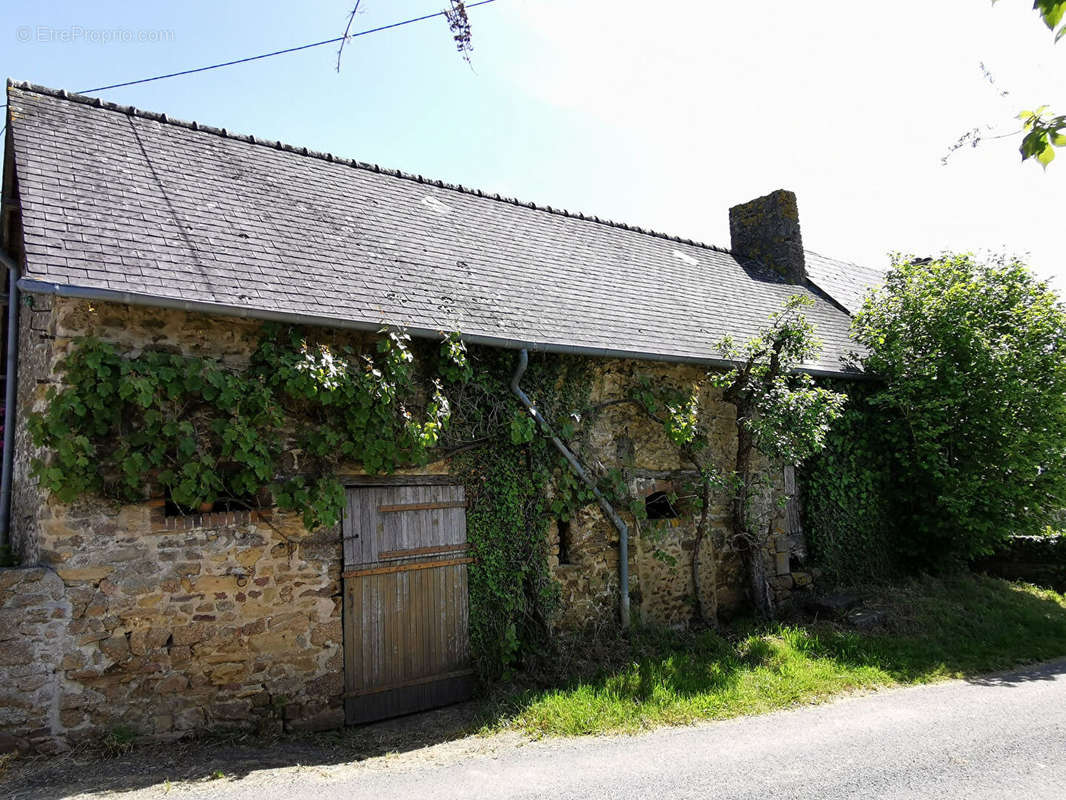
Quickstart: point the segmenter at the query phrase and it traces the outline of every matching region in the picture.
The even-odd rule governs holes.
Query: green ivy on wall
[[[848,395],[842,416],[835,421],[827,434],[824,449],[803,465],[800,476],[803,495],[804,529],[813,558],[831,583],[844,584],[883,580],[893,577],[899,569],[893,540],[896,515],[893,511],[896,493],[892,480],[891,451],[883,435],[879,411],[869,406],[868,399],[876,384],[836,381],[827,381],[829,386]]]
[[[507,675],[526,653],[537,652],[544,646],[549,622],[557,606],[557,587],[549,574],[547,529],[551,519],[565,519],[594,498],[586,486],[576,484],[569,467],[510,392],[509,383],[517,361],[514,353],[484,348],[472,348],[468,358],[474,375],[454,397],[454,411],[444,445],[461,447],[463,442],[479,442],[451,459],[451,473],[467,487],[467,534],[475,560],[470,569],[470,631],[472,648],[480,673],[488,678]],[[592,383],[586,360],[542,354],[532,356],[522,386],[540,411],[557,426],[557,432],[576,446],[589,428],[583,422]]]

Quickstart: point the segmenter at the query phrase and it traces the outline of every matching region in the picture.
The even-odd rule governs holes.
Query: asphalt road
[[[523,744],[504,740],[478,753],[449,750],[446,744],[357,764],[251,769],[234,778],[163,786],[148,778],[138,790],[103,792],[113,798],[211,798],[215,800],[309,800],[356,799],[450,800],[454,798],[604,798],[707,799],[734,798],[865,798],[991,798],[1066,800],[1066,659],[1030,669],[983,679],[880,692],[796,710],[641,735],[552,740]],[[52,785],[48,797],[99,797],[100,785],[86,792]]]
[[[259,800],[427,798],[433,800],[457,798],[670,798],[890,798],[1012,798],[1062,800],[1066,797],[1066,664],[1065,660],[1031,669],[984,679],[889,691],[791,711],[636,736],[544,741],[457,763],[400,770],[379,769],[340,777],[252,774],[242,780],[210,787],[209,795],[220,800]],[[187,795],[180,789],[167,797],[201,797],[207,786]]]

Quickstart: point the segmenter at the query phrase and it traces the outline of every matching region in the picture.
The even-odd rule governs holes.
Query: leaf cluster
[[[360,463],[368,472],[388,472],[400,465],[423,461],[449,420],[450,408],[440,377],[430,376],[426,392],[404,333],[384,331],[373,354],[314,341],[301,329],[267,325],[246,368],[229,368],[219,360],[153,350],[123,354],[111,343],[89,338],[76,341],[63,365],[64,385],[49,390],[46,410],[30,415],[28,423],[35,445],[47,450],[32,466],[41,483],[66,503],[90,493],[130,503],[160,493],[188,511],[221,499],[258,503],[264,492],[271,492],[279,508],[301,512],[309,529],[338,522],[344,494],[334,475],[343,463]],[[465,351],[447,338],[433,368],[455,381],[466,377]],[[286,475],[282,455],[298,453],[304,463]]]
[[[1022,159],[1035,158],[1045,169],[1055,158],[1055,148],[1066,146],[1066,115],[1056,115],[1048,112],[1048,106],[1044,105],[1034,110],[1023,110],[1017,117],[1022,121],[1024,134],[1020,148]]]
[[[937,260],[896,258],[883,288],[869,297],[854,323],[854,337],[865,349],[863,368],[883,381],[867,402],[880,412],[878,420],[893,460],[906,552],[924,567],[948,558],[963,559],[986,553],[1011,534],[1033,533],[1045,527],[1066,504],[1066,471],[1061,467],[1066,450],[1066,313],[1055,294],[1020,262],[1009,258],[981,264],[968,255],[946,254]]]
[[[1033,8],[1044,22],[1048,29],[1054,33],[1056,43],[1066,35],[1066,24],[1063,24],[1063,20],[1066,15],[1066,0],[1034,0]]]
[[[755,449],[772,461],[797,465],[821,449],[832,422],[840,416],[846,399],[845,395],[815,383],[811,375],[800,370],[802,364],[817,355],[821,347],[813,326],[801,311],[814,301],[805,295],[793,295],[782,310],[773,314],[766,329],[739,348],[727,339],[719,348],[739,365],[724,372],[709,374],[710,382],[722,390],[724,399],[734,403],[738,410],[737,424],[750,436]]]

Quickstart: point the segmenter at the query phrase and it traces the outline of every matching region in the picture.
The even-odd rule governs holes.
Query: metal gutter
[[[512,391],[533,418],[550,438],[555,447],[564,457],[575,474],[590,488],[604,512],[619,532],[619,608],[622,628],[628,628],[630,624],[630,611],[628,557],[628,527],[596,485],[594,480],[552,429],[549,423],[537,410],[528,397],[520,387],[520,382],[528,365],[528,351],[524,348],[520,350],[518,363],[512,377],[510,385]]]
[[[400,323],[370,322],[296,312],[276,311],[219,303],[134,293],[102,288],[73,286],[24,278],[18,281],[18,287],[24,292],[177,310],[293,324],[376,332],[390,325],[401,327],[415,337],[439,339],[443,330],[404,326]],[[725,359],[653,353],[641,351],[534,341],[477,334],[463,333],[462,338],[466,343],[509,349],[593,357],[629,359],[673,363],[682,363],[727,369],[739,365],[735,362]],[[864,373],[814,368],[803,368],[798,371],[817,377],[864,379],[868,377]]]
[[[5,399],[2,465],[0,469],[0,552],[10,546],[10,516],[13,476],[14,442],[17,396],[18,334],[19,290],[19,264],[4,251],[0,249],[0,264],[7,268],[9,277]]]

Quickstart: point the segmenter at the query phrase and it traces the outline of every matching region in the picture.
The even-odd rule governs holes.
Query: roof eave
[[[378,332],[391,323],[365,321],[287,311],[280,311],[210,302],[128,292],[97,287],[78,286],[23,278],[18,283],[19,289],[29,293],[177,310],[291,324],[338,328],[368,332]],[[737,362],[726,359],[689,356],[519,339],[462,332],[462,339],[467,343],[508,349],[581,356],[681,363],[725,369],[737,366]],[[864,379],[869,377],[859,371],[836,370],[813,367],[802,367],[798,371],[817,377]],[[410,335],[422,338],[439,339],[447,332],[440,330],[406,326],[396,323],[395,327],[403,328]]]

